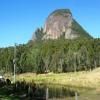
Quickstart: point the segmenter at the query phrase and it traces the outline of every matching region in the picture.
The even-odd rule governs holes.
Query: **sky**
[[[100,38],[100,0],[0,0],[0,47],[5,47],[12,46],[16,43],[17,44],[21,44],[26,43],[31,39],[34,32],[38,27],[43,27],[46,20],[46,19],[50,13],[57,9],[70,9],[73,15],[73,18],[80,23],[86,31],[90,33],[94,38]]]

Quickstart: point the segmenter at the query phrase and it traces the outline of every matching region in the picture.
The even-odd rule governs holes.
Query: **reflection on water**
[[[0,86],[0,100],[100,100],[100,89],[98,88],[99,89],[93,88],[84,88],[80,87],[82,88],[69,87],[65,86],[49,85],[50,86],[46,85],[37,85],[34,83],[27,83],[24,81],[20,82],[16,82],[15,84],[5,84],[1,83]]]
[[[74,100],[75,100],[75,99],[77,95],[75,97],[75,94],[79,94],[77,92],[71,89],[59,86],[51,85],[53,86],[41,85],[37,85],[34,83],[35,84],[30,84],[29,82],[29,84],[24,81],[20,82],[19,81],[14,84],[2,84],[2,86],[0,86],[0,100],[5,100],[5,96],[6,97],[13,98],[15,99],[6,99],[7,100],[67,100],[64,98],[70,97],[68,98],[73,98],[74,96]],[[16,99],[17,98],[19,99]]]
[[[37,87],[36,91],[34,93],[32,98],[34,98],[35,100],[47,100],[49,99],[52,100],[53,98],[59,99],[59,100],[64,100],[64,98],[67,98],[67,97],[74,97],[76,93],[76,96],[77,96],[78,93],[72,90],[65,88],[65,87],[59,87],[59,88],[58,87],[45,87],[45,86],[39,86],[39,87]],[[77,97],[76,97],[77,98]],[[65,99],[66,100],[66,99]],[[76,100],[77,100],[77,99]]]

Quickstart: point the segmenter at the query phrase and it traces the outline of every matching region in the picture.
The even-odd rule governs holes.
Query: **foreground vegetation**
[[[9,94],[9,90],[8,92],[7,88],[1,88],[0,86],[0,100],[19,100],[18,96],[13,96],[15,95],[11,96]]]

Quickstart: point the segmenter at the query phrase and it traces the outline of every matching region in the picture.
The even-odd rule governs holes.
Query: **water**
[[[49,86],[44,86],[46,85],[42,86],[44,85],[41,86],[41,85],[37,88],[36,93],[35,91],[33,98],[35,98],[31,100],[100,100],[100,92],[96,91],[96,89],[92,89],[86,88],[88,89],[84,88],[86,89],[82,88],[76,88],[64,86],[53,86],[55,85]]]
[[[21,83],[17,83],[17,85],[13,84],[2,87],[0,87],[0,100],[100,100],[100,91],[99,87],[98,89],[94,89],[86,88],[88,89],[84,88],[86,89],[82,88],[78,88],[65,86],[53,85],[35,85],[37,84],[33,85],[26,84],[23,82]]]
[[[33,98],[35,98],[37,100],[41,100],[43,97],[43,100],[54,100],[52,99],[57,100],[66,100],[68,98],[75,98],[75,94],[78,94],[76,96],[80,95],[79,94],[78,92],[64,87],[53,87],[55,86],[48,87],[50,86],[47,87],[43,86],[39,86],[35,92],[33,96]],[[74,99],[77,100],[79,99]]]

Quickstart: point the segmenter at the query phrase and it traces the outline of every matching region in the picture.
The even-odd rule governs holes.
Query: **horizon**
[[[34,32],[37,28],[42,27],[43,27],[47,17],[51,13],[55,10],[58,9],[70,9],[73,15],[73,17],[88,33],[95,38],[100,38],[100,28],[99,30],[100,23],[100,19],[99,21],[100,16],[99,11],[99,7],[100,1],[96,0],[85,0],[83,1],[79,0],[75,1],[71,0],[63,1],[54,0],[56,1],[50,0],[46,0],[42,1],[36,0],[13,0],[1,0],[0,3],[0,47],[3,47],[14,46],[15,43],[20,44],[24,44],[28,42],[31,39]]]

